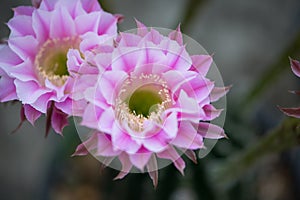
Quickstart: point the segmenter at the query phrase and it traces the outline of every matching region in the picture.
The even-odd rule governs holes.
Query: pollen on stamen
[[[55,85],[57,86],[61,86],[65,83],[69,76],[69,73],[67,67],[67,54],[69,49],[78,49],[79,47],[80,39],[76,37],[65,37],[67,38],[50,39],[45,42],[41,47],[35,59],[34,63],[36,68],[36,72],[39,80],[41,84],[44,84],[45,79],[47,79]]]
[[[138,76],[132,75],[131,74],[130,78],[126,79],[122,85],[122,87],[115,103],[116,107],[116,115],[121,124],[125,124],[131,129],[136,132],[142,132],[144,129],[144,124],[145,120],[149,120],[158,124],[163,123],[162,114],[169,106],[170,108],[171,100],[169,90],[166,83],[159,75],[153,74],[142,74]],[[148,100],[148,102],[145,102],[145,99]],[[146,113],[144,108],[147,108]]]

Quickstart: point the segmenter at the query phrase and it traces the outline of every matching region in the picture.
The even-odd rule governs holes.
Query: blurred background
[[[80,141],[72,125],[64,129],[64,138],[53,133],[45,140],[45,118],[39,119],[34,128],[27,122],[14,134],[9,134],[18,126],[20,107],[18,103],[0,104],[0,199],[7,200],[27,199],[32,200],[96,200],[133,199],[208,200],[220,199],[225,200],[300,200],[300,156],[299,139],[284,137],[295,130],[300,122],[286,117],[278,110],[277,105],[288,107],[299,106],[299,96],[288,93],[288,90],[300,89],[300,82],[290,69],[288,56],[300,60],[300,0],[254,0],[250,1],[244,0],[150,0],[104,0],[100,2],[104,9],[110,12],[125,15],[125,20],[119,25],[122,32],[135,27],[134,17],[148,26],[175,29],[180,22],[184,33],[199,42],[210,54],[214,54],[214,59],[223,77],[225,85],[234,85],[227,97],[227,114],[225,130],[230,139],[220,141],[209,155],[198,161],[198,166],[189,161],[183,177],[172,165],[160,171],[158,188],[154,190],[150,178],[145,174],[131,174],[121,181],[112,181],[117,172],[111,169],[100,170],[100,163],[91,156],[70,158]],[[2,0],[0,4],[0,38],[8,37],[9,31],[5,24],[13,15],[12,8],[21,5],[31,5],[30,0]]]

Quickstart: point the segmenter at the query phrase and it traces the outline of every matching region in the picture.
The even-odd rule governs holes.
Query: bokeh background
[[[263,151],[264,147],[258,151],[249,163],[244,160],[233,162],[232,171],[227,163],[252,151],[273,130],[287,118],[278,110],[277,105],[289,107],[299,105],[299,96],[288,93],[288,90],[300,88],[300,80],[293,75],[290,69],[288,55],[300,60],[300,0],[254,0],[250,1],[244,0],[130,0],[102,0],[101,4],[108,12],[124,14],[125,20],[119,25],[122,32],[135,27],[134,17],[149,26],[174,29],[180,23],[184,33],[199,42],[210,54],[214,54],[214,59],[223,77],[225,85],[234,85],[227,97],[227,114],[225,130],[230,139],[218,142],[213,151],[206,157],[198,161],[198,165],[189,162],[183,177],[171,165],[159,172],[159,184],[157,189],[153,188],[150,178],[142,174],[132,174],[120,181],[111,181],[117,172],[111,169],[101,169],[100,163],[92,157],[76,158],[70,157],[79,141],[76,131],[71,127],[64,128],[64,138],[53,133],[45,140],[45,118],[39,119],[34,128],[27,122],[14,134],[10,134],[19,124],[20,104],[16,103],[0,104],[0,199],[7,200],[64,200],[133,199],[208,200],[218,199],[227,200],[300,200],[300,148],[295,145],[289,145],[285,148]],[[21,5],[31,5],[30,0],[0,0],[0,38],[7,38],[10,32],[5,24],[13,15],[12,8]],[[281,145],[280,140],[276,146]]]

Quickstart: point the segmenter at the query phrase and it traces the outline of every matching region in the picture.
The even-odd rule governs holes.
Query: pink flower
[[[47,130],[51,125],[57,133],[61,133],[64,126],[67,125],[67,117],[72,114],[72,104],[71,93],[76,76],[70,76],[76,72],[76,69],[70,69],[67,64],[68,59],[67,54],[70,49],[80,50],[84,56],[86,47],[79,45],[82,39],[91,35],[96,35],[105,38],[117,35],[117,25],[118,17],[103,11],[97,0],[44,0],[42,1],[34,1],[35,7],[20,6],[14,9],[14,16],[8,23],[11,33],[8,40],[8,47],[1,51],[0,56],[0,60],[4,60],[0,68],[2,74],[6,74],[3,79],[1,87],[7,85],[7,88],[15,88],[18,100],[24,105],[25,115],[28,120],[32,123],[42,114],[47,114]],[[10,79],[6,78],[9,75]]]
[[[146,169],[156,186],[159,169],[158,159],[167,159],[174,163],[175,167],[183,174],[185,163],[181,157],[179,150],[196,162],[196,156],[193,150],[204,148],[203,138],[217,139],[225,137],[224,129],[208,122],[219,116],[222,110],[216,109],[211,103],[224,96],[229,88],[216,88],[214,82],[205,77],[212,63],[212,57],[207,55],[198,55],[190,56],[186,50],[179,27],[176,31],[171,32],[167,38],[154,29],[149,30],[142,24],[137,21],[138,27],[137,34],[129,33],[121,33],[116,42],[116,48],[110,53],[95,53],[94,58],[100,73],[96,85],[87,89],[85,93],[85,98],[89,103],[84,112],[81,125],[94,129],[93,134],[83,144],[79,145],[74,155],[84,155],[92,151],[96,156],[105,157],[104,164],[108,165],[117,156],[122,165],[122,169],[116,179],[123,178],[134,166],[142,171]],[[101,62],[105,57],[109,62]]]
[[[279,107],[279,109],[287,115],[293,117],[300,118],[300,107],[289,108],[285,108]],[[291,68],[293,72],[296,76],[300,77],[300,62],[291,58],[290,59]],[[292,93],[300,95],[300,91],[291,91]]]

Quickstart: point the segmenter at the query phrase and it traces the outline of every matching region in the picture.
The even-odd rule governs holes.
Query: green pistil
[[[68,76],[69,74],[67,66],[67,52],[61,51],[60,52],[56,52],[50,56],[48,56],[44,63],[45,66],[42,66],[46,72],[46,73],[60,76],[64,76],[64,75]]]
[[[141,89],[137,89],[131,96],[129,100],[129,108],[131,111],[131,112],[136,114],[137,115],[141,115],[147,118],[151,113],[156,111],[157,110],[157,106],[162,103],[162,100],[159,94],[155,93],[155,92],[148,89],[148,90],[144,88],[139,88]]]

